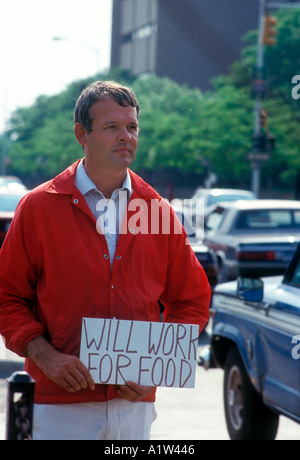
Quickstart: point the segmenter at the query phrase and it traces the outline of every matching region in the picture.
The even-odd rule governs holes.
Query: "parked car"
[[[236,281],[223,284],[216,287],[212,303],[212,329],[210,346],[202,351],[199,363],[207,369],[217,367],[224,369],[224,408],[227,427],[231,439],[238,440],[265,439],[275,440],[280,413],[300,424],[300,250],[300,244],[284,276],[261,279],[240,278]]]
[[[25,187],[21,179],[15,176],[0,175],[0,187],[4,185],[21,185],[24,187]]]
[[[191,216],[186,209],[173,205],[174,210],[181,223],[184,227],[188,236],[190,244],[198,260],[202,266],[206,274],[211,287],[214,288],[218,281],[218,267],[217,258],[215,252],[203,243],[203,231],[195,226],[193,226]]]
[[[198,188],[195,192],[191,199],[190,204],[193,213],[193,217],[195,217],[197,206],[196,207],[197,200],[203,200],[203,208],[205,217],[217,204],[224,202],[232,202],[242,200],[253,200],[257,198],[254,193],[250,191],[237,189],[226,189],[218,188],[210,189]]]
[[[219,281],[223,282],[235,279],[239,276],[265,276],[282,275],[291,259],[297,246],[297,242],[300,241],[300,202],[285,200],[252,200],[219,204],[208,216],[205,223],[205,235],[204,242],[217,253],[219,268]]]
[[[28,191],[22,184],[14,185],[0,185],[0,248],[2,245],[14,215],[15,210],[18,204],[21,199]]]

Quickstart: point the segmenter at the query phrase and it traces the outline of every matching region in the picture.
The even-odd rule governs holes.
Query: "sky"
[[[52,95],[63,91],[72,81],[93,75],[110,67],[111,28],[112,0],[0,0],[0,134],[4,129],[11,114],[17,107],[26,107],[32,105],[37,97],[41,95]],[[52,37],[60,37],[64,40],[55,41]]]

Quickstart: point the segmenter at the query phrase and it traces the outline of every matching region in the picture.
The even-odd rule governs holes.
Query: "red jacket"
[[[0,253],[0,334],[4,337],[7,347],[21,356],[25,356],[25,348],[33,338],[43,335],[57,350],[79,356],[82,317],[96,317],[156,321],[160,321],[159,298],[166,307],[164,321],[198,324],[201,330],[207,322],[210,297],[210,288],[204,272],[186,241],[186,233],[176,234],[172,231],[174,214],[171,209],[171,234],[154,234],[128,231],[119,236],[114,263],[111,269],[105,237],[96,231],[96,222],[84,198],[75,185],[76,162],[54,179],[38,187],[23,198],[17,209],[12,223]],[[117,397],[114,386],[96,385],[96,391],[83,390],[77,393],[69,393],[48,379],[30,359],[26,359],[26,369],[36,382],[35,401],[39,403],[73,403],[108,400]],[[151,201],[161,197],[134,173],[130,171],[133,190],[131,200],[139,198],[150,206]],[[127,220],[132,223],[137,212],[146,211],[144,205],[128,212]],[[145,400],[154,401],[155,392]]]

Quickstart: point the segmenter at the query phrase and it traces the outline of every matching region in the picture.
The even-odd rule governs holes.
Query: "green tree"
[[[148,168],[154,170],[158,168],[175,167],[186,172],[193,172],[203,173],[203,159],[208,160],[214,172],[225,181],[227,180],[237,184],[249,182],[249,165],[245,155],[250,151],[253,122],[253,103],[250,99],[248,89],[238,89],[229,84],[220,87],[217,91],[204,93],[181,86],[165,78],[150,77],[146,79],[138,80],[134,83],[134,88],[141,101],[141,127],[139,152],[135,164],[135,168]]]
[[[198,116],[203,96],[199,90],[192,90],[185,86],[181,86],[174,82],[166,78],[160,78],[152,76],[145,79],[140,79],[133,83],[133,88],[140,101],[141,109],[140,122],[141,128],[138,155],[135,164],[135,168],[144,168],[155,169],[158,167],[174,167],[181,168],[185,171],[193,170],[199,154],[198,150],[197,141],[195,138],[195,120]]]

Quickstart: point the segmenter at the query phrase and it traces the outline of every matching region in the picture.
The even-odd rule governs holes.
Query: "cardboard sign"
[[[196,361],[199,327],[194,325],[152,322],[146,322],[110,319],[83,318],[81,342],[80,359],[89,370],[95,382],[99,384],[112,384],[121,385],[128,381],[133,381],[141,385],[187,388],[193,388],[195,384]]]

